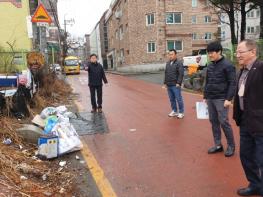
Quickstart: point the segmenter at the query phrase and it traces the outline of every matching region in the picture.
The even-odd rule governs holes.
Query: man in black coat
[[[164,86],[165,87],[167,88],[168,94],[170,101],[172,110],[173,111],[167,115],[170,117],[175,117],[175,116],[181,120],[184,116],[184,104],[181,92],[181,87],[183,79],[184,74],[184,70],[182,62],[177,59],[177,53],[175,49],[173,49],[169,51],[169,60],[166,65],[165,69]]]
[[[263,196],[263,86],[263,62],[257,59],[257,45],[255,41],[251,40],[245,40],[238,44],[236,52],[239,65],[242,66],[238,80],[238,86],[235,97],[234,106],[234,118],[240,129],[240,158],[246,177],[249,182],[249,186],[245,188],[240,189],[236,192],[241,196],[259,195]]]
[[[233,135],[233,131],[228,118],[229,107],[233,98],[235,93],[236,83],[236,75],[235,68],[222,54],[222,46],[219,41],[215,41],[208,44],[207,49],[208,55],[211,62],[208,66],[207,70],[207,74],[205,86],[204,91],[204,98],[208,105],[209,119],[212,126],[212,130],[214,139],[215,146],[211,147],[208,151],[208,154],[212,154],[223,151],[223,147],[221,143],[221,127],[227,139],[227,149],[224,156],[229,157],[233,155],[235,151],[235,144]]]
[[[100,114],[102,111],[102,94],[103,94],[102,90],[103,82],[106,84],[108,83],[103,67],[100,63],[97,62],[97,55],[95,54],[91,54],[90,57],[90,62],[87,69],[89,78],[89,84],[91,100],[92,110],[91,112],[93,113],[98,111]],[[97,95],[97,102],[96,99],[96,93]]]

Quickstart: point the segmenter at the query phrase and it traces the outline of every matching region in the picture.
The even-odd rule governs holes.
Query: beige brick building
[[[119,68],[124,66],[163,63],[167,60],[166,56],[168,49],[174,48],[178,51],[179,59],[186,55],[191,55],[194,50],[205,48],[208,42],[216,38],[218,31],[218,20],[217,16],[213,14],[213,10],[208,5],[206,0],[113,0],[109,10],[106,16],[108,31],[109,51],[107,56],[108,60],[109,68]]]

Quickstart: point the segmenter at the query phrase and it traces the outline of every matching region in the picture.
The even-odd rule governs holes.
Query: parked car
[[[53,71],[57,72],[61,72],[62,70],[61,66],[58,64],[51,64],[50,66],[50,70]]]
[[[60,65],[58,64],[54,64],[55,68],[55,71],[62,71],[62,69]]]
[[[80,65],[80,70],[84,70],[85,68],[85,66],[82,62]]]

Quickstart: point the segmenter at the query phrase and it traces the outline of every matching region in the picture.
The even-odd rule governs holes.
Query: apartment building
[[[84,42],[85,50],[85,59],[89,58],[90,54],[91,54],[90,51],[90,35],[89,34],[85,34],[85,44]]]
[[[100,29],[100,23],[98,22],[95,27],[90,34],[89,38],[90,42],[90,54],[97,54],[98,58],[98,62],[102,64],[103,63],[102,56],[101,44]]]
[[[108,29],[107,24],[105,20],[105,17],[107,13],[107,11],[104,12],[104,13],[97,24],[88,37],[89,41],[89,44],[90,54],[94,54],[93,53],[98,55],[98,60],[103,66],[106,70],[108,67],[107,57],[108,47]]]
[[[108,49],[109,49],[108,46],[108,29],[107,24],[105,20],[105,16],[107,12],[106,10],[102,16],[99,22],[100,34],[100,39],[101,51],[102,63],[104,68],[107,69],[108,67],[107,57]]]
[[[205,48],[208,42],[218,37],[218,18],[208,4],[208,0],[136,0],[113,0],[106,16],[106,20],[108,29],[108,37],[109,51],[107,56],[109,67],[115,69],[126,66],[137,65],[149,65],[159,63],[164,63],[167,59],[167,50],[174,48],[178,51],[179,59],[186,55],[191,55],[194,50]]]
[[[259,39],[260,33],[260,14],[261,16],[260,9],[258,8],[256,9],[254,9],[248,12],[246,18],[246,33],[245,37],[248,39]],[[230,50],[232,45],[231,42],[231,35],[230,26],[228,25],[229,21],[229,19],[227,15],[226,14],[222,14],[221,17],[221,26],[220,24],[221,30],[221,42],[224,48],[229,48]],[[235,13],[236,24],[235,29],[236,27],[236,35],[239,41],[240,39],[240,35],[241,19],[241,15],[239,11]],[[249,9],[250,5],[249,6],[248,4],[247,9]]]

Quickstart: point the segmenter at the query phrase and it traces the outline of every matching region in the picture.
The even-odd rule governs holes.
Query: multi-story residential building
[[[245,37],[249,39],[258,39],[260,34],[260,9],[258,8],[256,9],[254,9],[248,12],[246,18],[246,33]],[[229,21],[229,19],[227,15],[226,14],[222,14],[221,17],[221,42],[224,48],[232,49],[231,48],[232,44],[231,43],[231,35],[230,26],[228,25]],[[236,24],[235,26],[237,39],[240,40],[240,35],[241,19],[241,15],[239,11],[235,13]],[[250,6],[248,4],[247,8],[248,10]]]
[[[107,57],[108,47],[108,29],[107,24],[105,20],[105,18],[107,11],[102,15],[102,16],[91,33],[88,38],[90,42],[89,44],[90,50],[90,54],[94,54],[93,53],[98,55],[98,60],[103,66],[106,70],[108,67]]]
[[[159,63],[163,64],[167,59],[167,50],[175,48],[178,52],[179,59],[186,55],[191,55],[194,50],[198,50],[206,47],[208,42],[216,38],[218,33],[218,18],[208,4],[206,0],[193,0],[189,1],[181,0],[139,0],[135,1],[129,0],[113,0],[109,10],[106,15],[106,19],[108,28],[108,40],[109,44],[108,61],[109,67],[117,69],[129,65],[151,65],[155,63]]]
[[[90,52],[90,35],[89,34],[85,34],[85,44],[84,42],[85,50],[84,48],[85,59],[88,59],[91,53]]]
[[[103,63],[101,49],[101,44],[100,29],[100,25],[99,25],[100,23],[98,22],[95,27],[91,33],[89,39],[90,37],[90,53],[93,54],[97,54],[98,58],[98,62]]]
[[[108,67],[107,59],[108,47],[108,29],[107,24],[105,20],[105,18],[107,11],[105,11],[99,22],[100,34],[100,40],[101,50],[101,54],[103,66],[106,70]]]

